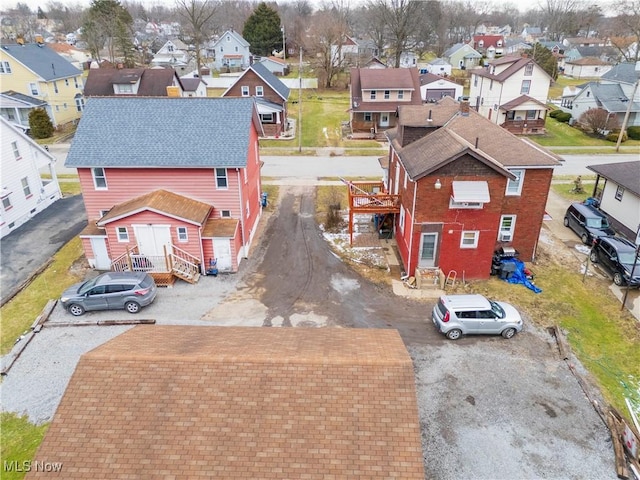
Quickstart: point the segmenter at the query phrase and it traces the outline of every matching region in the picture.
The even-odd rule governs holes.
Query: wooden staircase
[[[164,248],[164,255],[152,256],[140,254],[137,246],[127,250],[124,254],[114,260],[111,265],[111,270],[116,271],[143,271],[148,273],[155,279],[157,286],[168,286],[174,284],[176,279],[180,279],[192,284],[197,283],[200,277],[200,260],[187,252],[178,248],[174,244]]]

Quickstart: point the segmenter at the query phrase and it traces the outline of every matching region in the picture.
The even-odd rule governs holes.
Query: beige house
[[[56,127],[78,120],[84,108],[82,73],[69,62],[44,44],[38,43],[31,44],[4,44],[0,49],[0,81],[2,85],[2,91],[11,90],[46,102],[46,109],[53,124]]]

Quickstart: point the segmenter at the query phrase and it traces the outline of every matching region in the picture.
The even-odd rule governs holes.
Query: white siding
[[[3,118],[0,121],[0,141],[1,161],[0,180],[1,198],[8,198],[11,204],[10,208],[0,203],[0,237],[4,237],[61,197],[61,194],[53,164],[54,158],[30,138],[18,131]],[[28,183],[29,194],[25,195],[23,179]],[[19,159],[15,156],[14,141],[19,153]],[[41,178],[47,174],[50,178]]]

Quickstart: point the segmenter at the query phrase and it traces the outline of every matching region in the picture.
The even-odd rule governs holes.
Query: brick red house
[[[234,272],[251,245],[261,214],[260,198],[261,190],[258,138],[261,128],[253,98],[178,98],[106,97],[89,99],[69,152],[65,165],[78,170],[89,225],[80,235],[87,259],[92,267],[102,270],[142,270],[152,272],[159,282],[169,282],[177,277],[192,282],[208,267],[211,259],[216,259],[219,271]]]
[[[447,97],[438,103],[419,106],[400,106],[397,127],[386,132],[390,143],[388,174],[385,187],[390,194],[399,196],[399,208],[395,216],[394,229],[400,254],[406,271],[412,276],[419,269],[440,269],[445,275],[454,270],[459,278],[474,279],[485,278],[490,275],[493,252],[501,246],[515,247],[523,261],[529,261],[534,257],[554,167],[559,166],[558,157],[540,147],[533,146],[489,121],[469,108],[468,102],[459,103]]]
[[[235,82],[223,93],[221,97],[255,97],[260,119],[264,132],[264,136],[277,138],[283,135],[284,131],[288,129],[288,101],[290,89],[262,63],[255,63],[245,70]]]

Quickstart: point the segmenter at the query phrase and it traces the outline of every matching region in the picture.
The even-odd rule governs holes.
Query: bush
[[[640,140],[640,126],[631,126],[627,128],[627,134],[629,139],[638,140]]]
[[[555,117],[557,121],[564,123],[568,123],[572,116],[570,113],[561,111]]]
[[[36,108],[29,113],[29,121],[31,136],[35,139],[42,139],[51,137],[53,135],[54,129],[53,125],[46,111],[42,108]]]
[[[613,132],[609,133],[606,137],[606,140],[612,142],[617,143],[619,135],[619,131],[617,132]],[[622,137],[622,138],[621,142],[625,142],[628,138],[627,134],[625,132]]]
[[[556,118],[559,114],[563,113],[563,111],[559,109],[554,109],[556,110],[553,110],[547,115],[552,118]]]

